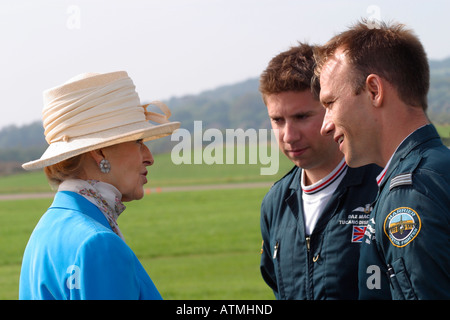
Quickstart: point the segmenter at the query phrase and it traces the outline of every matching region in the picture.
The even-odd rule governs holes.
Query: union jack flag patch
[[[353,226],[352,241],[352,243],[361,243],[363,239],[366,228],[366,226]]]

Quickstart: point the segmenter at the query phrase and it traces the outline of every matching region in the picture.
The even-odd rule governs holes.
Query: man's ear
[[[384,97],[384,83],[382,79],[382,78],[375,74],[370,74],[366,79],[366,88],[369,95],[369,98],[372,102],[373,106],[377,107],[381,107]]]

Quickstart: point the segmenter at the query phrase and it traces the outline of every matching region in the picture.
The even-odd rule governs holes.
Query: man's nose
[[[290,122],[286,122],[283,132],[283,142],[285,143],[292,144],[296,141],[300,140],[301,133],[300,132],[299,128],[292,123]]]
[[[335,127],[333,122],[331,118],[330,112],[327,109],[325,114],[320,132],[321,132],[321,135],[326,136],[331,135],[335,129]]]

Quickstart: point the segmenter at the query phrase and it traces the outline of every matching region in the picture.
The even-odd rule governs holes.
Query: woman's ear
[[[102,160],[105,159],[104,153],[103,153],[102,149],[97,149],[89,152],[90,154],[97,164],[98,166]]]
[[[373,106],[377,107],[381,107],[384,97],[384,84],[383,79],[379,76],[375,74],[370,74],[366,79],[366,88],[369,95],[369,98],[372,102]]]

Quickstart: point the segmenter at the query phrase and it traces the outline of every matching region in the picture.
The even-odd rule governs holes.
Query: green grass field
[[[268,188],[166,192],[146,194],[145,199],[127,204],[127,208],[118,221],[127,242],[139,258],[165,299],[250,299],[274,299],[273,294],[261,278],[259,266],[261,239],[259,227],[259,206]],[[0,299],[17,299],[20,268],[23,251],[34,226],[51,203],[50,199],[8,200],[0,201]],[[260,176],[261,165],[173,165],[169,154],[155,155],[155,165],[149,169],[149,187],[205,185],[251,182],[273,182],[282,177],[293,165],[280,153],[280,168],[275,176]],[[47,192],[51,191],[43,173],[39,171],[0,177],[0,194]],[[450,136],[450,126],[436,126],[442,137]]]
[[[156,187],[179,186],[200,185],[253,182],[268,182],[275,181],[284,175],[293,165],[284,155],[280,153],[279,158],[279,169],[277,174],[273,175],[260,175],[260,170],[269,165],[251,164],[235,164],[212,165],[202,164],[186,164],[174,165],[171,159],[171,154],[166,154],[154,155],[155,164],[148,168],[149,172],[149,182],[145,187]],[[44,174],[41,170],[8,176],[0,177],[0,194],[30,193],[39,192],[47,192],[51,191]]]
[[[450,124],[445,124],[447,125],[435,125],[438,132],[441,137],[450,137]]]
[[[267,190],[261,188],[241,190],[220,190],[156,193],[146,196],[143,200],[129,203],[126,210],[119,219],[119,224],[128,244],[136,254],[150,275],[165,299],[273,299],[272,293],[262,280],[259,271],[259,264],[261,239],[259,231],[259,203]],[[32,199],[34,200],[0,201],[0,232],[2,239],[0,243],[0,299],[16,299],[18,295],[18,283],[21,259],[28,238],[39,218],[51,202],[51,199]]]
[[[208,299],[274,299],[272,292],[263,281],[259,269],[261,239],[259,225],[259,211],[261,200],[269,188],[166,192],[147,194],[142,200],[128,203],[127,208],[118,221],[127,243],[134,251],[148,272],[165,299],[191,299],[195,300]],[[48,199],[6,200],[0,202],[0,299],[18,299],[18,285],[22,255],[30,234],[42,214],[46,211],[52,200]],[[293,166],[280,153],[280,170],[276,176],[263,176],[259,174],[260,165],[173,165],[168,154],[155,156],[155,166],[150,168],[150,182],[147,187],[181,186],[249,182],[276,181]],[[50,189],[42,172],[33,172],[0,178],[0,194],[6,194],[36,192],[48,192]]]

